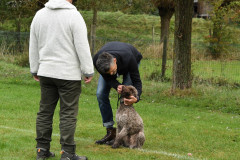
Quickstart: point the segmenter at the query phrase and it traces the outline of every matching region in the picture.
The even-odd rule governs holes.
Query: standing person
[[[103,138],[94,142],[97,144],[111,144],[115,138],[116,134],[116,128],[113,127],[114,123],[112,110],[109,99],[109,93],[111,88],[115,88],[120,95],[122,89],[122,85],[133,85],[138,91],[138,96],[137,98],[133,96],[129,99],[125,99],[124,102],[126,105],[130,105],[139,101],[142,90],[142,84],[139,72],[138,67],[142,58],[142,56],[140,52],[130,44],[119,42],[109,42],[102,47],[93,58],[93,62],[96,69],[101,74],[98,81],[97,93],[97,97],[104,127],[106,127],[107,133]],[[116,81],[119,75],[123,75],[123,80],[122,84]]]
[[[52,131],[53,115],[58,101],[60,98],[60,132],[61,156],[61,160],[78,160],[87,159],[87,157],[75,155],[76,147],[74,137],[78,112],[78,105],[81,88],[81,76],[83,73],[85,83],[89,83],[92,79],[94,72],[93,64],[87,37],[87,29],[83,18],[74,5],[72,5],[72,0],[49,0],[45,5],[45,7],[36,13],[31,25],[29,54],[30,66],[30,70],[35,80],[40,81],[41,93],[41,98],[39,112],[37,113],[36,128],[37,138],[36,136],[37,146],[37,160],[49,158],[54,156],[54,153],[50,152],[50,146]]]

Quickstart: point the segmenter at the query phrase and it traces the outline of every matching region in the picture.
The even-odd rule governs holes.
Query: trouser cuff
[[[103,126],[107,128],[112,128],[114,124],[114,121],[110,121],[110,122],[103,123]]]
[[[48,143],[39,143],[38,141],[36,148],[40,148],[48,150],[50,150],[50,144]]]
[[[62,145],[62,150],[70,154],[75,154],[76,149],[76,145]]]

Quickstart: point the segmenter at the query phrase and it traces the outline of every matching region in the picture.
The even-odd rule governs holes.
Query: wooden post
[[[155,29],[153,25],[152,28],[152,37],[153,51],[155,55],[155,50],[156,52],[155,47],[155,35],[154,37],[155,33]]]
[[[96,31],[97,23],[97,13],[98,11],[95,3],[93,10],[93,18],[91,31],[92,33],[92,52],[91,50],[92,54],[93,56],[95,52],[96,35]]]
[[[155,29],[153,25],[152,28],[152,40],[154,45],[155,43],[155,39],[154,35],[155,33]]]
[[[91,41],[92,45],[92,46],[91,50],[93,56],[95,52],[95,40],[96,38],[93,32],[92,35],[92,43]],[[95,30],[93,29],[94,27],[94,25],[92,25],[93,27],[92,27],[93,31]]]

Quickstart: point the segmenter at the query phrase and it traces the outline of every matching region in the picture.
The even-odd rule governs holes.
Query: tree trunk
[[[191,88],[192,84],[191,67],[191,36],[192,26],[193,4],[193,0],[176,0],[175,3],[176,4],[175,11],[175,23],[174,44],[174,49],[173,70],[173,78],[172,89],[174,90],[178,88],[181,89]]]
[[[218,10],[215,14],[216,17],[214,21],[213,19],[213,33],[211,38],[215,40],[212,44],[211,50],[211,54],[214,59],[216,59],[220,57],[221,56],[222,46],[220,46],[221,36],[222,38],[221,32],[223,28],[223,21],[218,17],[222,17],[221,13]]]
[[[93,8],[93,18],[91,30],[92,30],[91,33],[92,33],[91,42],[91,50],[93,56],[95,53],[95,47],[96,37],[96,33],[97,19],[97,8],[95,5]]]
[[[174,10],[173,8],[169,8],[167,9],[162,7],[158,7],[160,18],[161,16],[161,31],[160,42],[163,42],[164,41],[164,37],[166,36],[169,37],[169,29],[171,17],[173,16]]]
[[[164,78],[165,76],[166,65],[167,51],[167,45],[169,34],[169,29],[171,17],[172,17],[174,12],[174,8],[168,8],[158,7],[160,18],[161,16],[161,29],[160,42],[160,46],[163,41],[164,45],[162,58],[162,66],[161,77]]]

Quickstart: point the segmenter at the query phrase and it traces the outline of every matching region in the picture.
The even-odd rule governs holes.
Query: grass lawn
[[[141,150],[121,148],[117,149],[112,149],[108,146],[102,145],[95,145],[94,142],[105,134],[105,130],[102,126],[101,118],[95,94],[97,82],[97,74],[90,85],[82,84],[83,91],[80,98],[78,121],[76,135],[77,153],[80,155],[86,155],[91,160],[107,160],[111,159],[118,160],[144,160],[157,159],[164,160],[187,159],[216,159],[236,160],[240,159],[240,154],[239,150],[240,146],[240,112],[239,107],[240,101],[239,97],[240,93],[239,89],[235,89],[224,87],[216,87],[209,85],[194,85],[192,90],[188,92],[183,92],[173,96],[168,93],[172,84],[150,81],[146,78],[150,71],[145,68],[151,64],[151,62],[146,60],[141,64],[140,69],[141,75],[143,79],[143,89],[142,100],[134,106],[143,119],[146,138],[146,142]],[[17,66],[0,61],[0,146],[1,150],[0,154],[1,160],[18,160],[35,159],[35,121],[39,106],[40,92],[39,84],[33,80],[30,76],[28,68],[21,68]],[[56,153],[56,157],[51,159],[60,159],[59,128],[59,107],[57,107],[54,118],[52,142],[51,150]],[[117,94],[113,90],[110,95],[114,114],[116,113],[117,103]],[[189,152],[193,156],[188,156]]]
[[[192,73],[194,77],[200,79],[211,80],[216,83],[220,81],[223,83],[223,82],[231,84],[236,83],[240,84],[240,61],[208,61],[198,60],[200,61],[195,60],[197,61],[192,61]],[[149,77],[151,73],[156,72],[156,71],[161,75],[160,71],[162,66],[162,62],[161,60],[151,59],[145,60],[147,59],[143,59],[141,62],[142,68],[142,72],[145,77]],[[173,61],[168,59],[166,67],[166,77],[171,78],[172,78],[172,65]]]
[[[240,65],[240,61],[227,61],[223,62],[219,61],[196,61],[194,62],[193,63],[193,72],[195,76],[199,76],[204,79],[217,78],[221,78],[228,81],[233,83],[234,82],[240,83],[240,69],[239,71]]]

